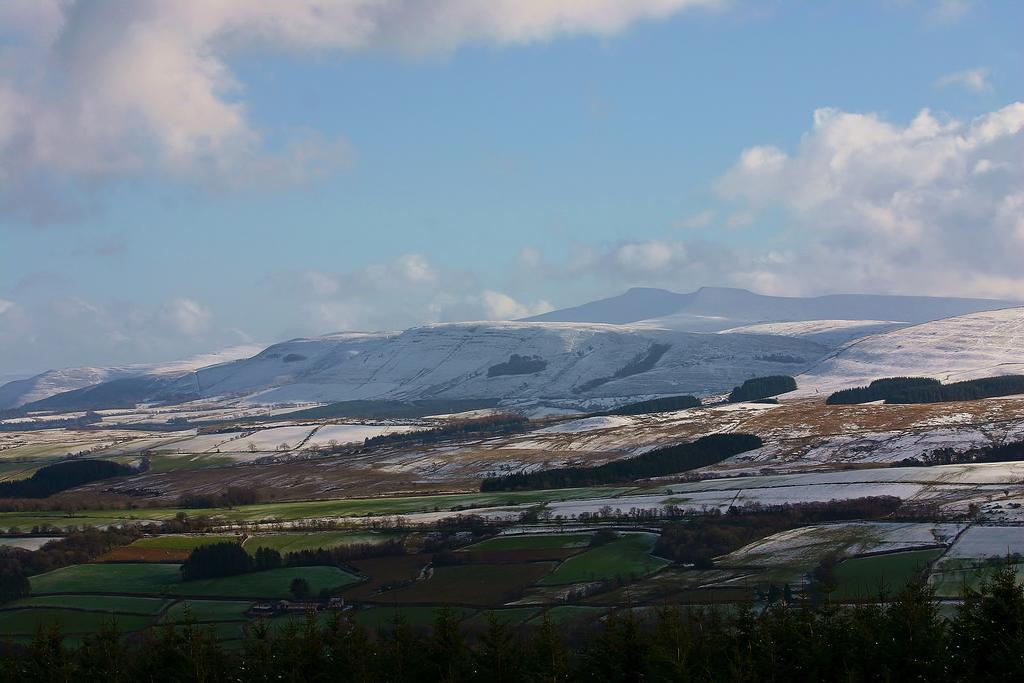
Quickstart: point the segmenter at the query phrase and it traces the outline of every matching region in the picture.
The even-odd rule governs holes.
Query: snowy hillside
[[[707,394],[724,391],[755,375],[797,373],[829,351],[819,344],[799,339],[761,335],[712,335],[608,325],[555,323],[491,322],[428,325],[398,333],[352,333],[293,340],[272,346],[250,358],[212,366],[174,378],[152,376],[107,384],[53,397],[32,407],[82,410],[106,402],[182,401],[192,398],[241,398],[254,403],[483,398],[489,399],[569,401],[576,404],[592,400],[681,393]]]
[[[642,326],[698,332],[714,332],[745,325],[768,322],[822,320],[879,320],[917,323],[981,311],[1003,308],[1021,304],[999,300],[877,295],[834,295],[806,298],[765,296],[742,289],[715,287],[705,287],[691,293],[680,294],[658,289],[634,288],[621,295],[571,308],[553,311],[527,319],[533,321],[603,322],[621,324],[642,322]]]
[[[52,370],[24,379],[9,382],[0,386],[0,410],[14,408],[62,393],[105,382],[148,374],[173,376],[191,372],[202,367],[247,357],[259,352],[263,346],[244,345],[226,349],[219,352],[198,355],[187,359],[159,364],[141,364],[102,368],[87,367]]]
[[[744,326],[722,330],[719,334],[739,333],[748,334],[764,334],[794,337],[817,342],[831,348],[837,348],[851,341],[871,335],[906,327],[907,323],[871,320],[812,320],[810,321],[765,323]]]
[[[813,362],[826,352],[819,344],[796,339],[749,335],[706,335],[605,325],[553,324],[502,322],[433,325],[411,329],[397,335],[346,335],[295,341],[273,346],[253,358],[198,372],[202,396],[245,395],[258,402],[436,398],[534,398],[581,399],[689,392],[706,393],[724,390],[753,375],[795,371],[793,364],[761,359],[777,354]],[[516,368],[512,355],[529,360],[529,364]]]
[[[1024,308],[1012,308],[949,318],[875,335],[850,344],[816,364],[798,378],[800,387],[798,394],[828,393],[843,388],[867,384],[874,379],[893,376],[930,376],[945,381],[955,381],[995,375],[1024,373]]]

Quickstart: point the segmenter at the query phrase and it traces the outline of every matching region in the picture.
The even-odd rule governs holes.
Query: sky
[[[648,285],[686,292],[702,286],[733,286],[781,296],[857,292],[1024,298],[1024,4],[1009,0],[303,0],[0,0],[0,378],[60,367],[163,361],[228,347],[345,330],[399,329],[429,322],[518,318]]]

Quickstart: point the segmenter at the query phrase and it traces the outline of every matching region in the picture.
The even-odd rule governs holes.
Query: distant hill
[[[344,334],[293,340],[274,345],[250,358],[219,364],[179,377],[142,376],[118,380],[46,398],[27,407],[34,409],[82,410],[136,403],[218,397],[240,398],[253,403],[491,399],[518,401],[559,400],[579,404],[596,399],[619,403],[639,397],[722,392],[753,376],[798,372],[827,353],[828,348],[810,341],[778,336],[733,334],[700,334],[609,325],[561,323],[485,322],[427,325],[396,334]],[[530,372],[510,374],[491,372],[494,367],[507,365],[514,354],[536,360]]]
[[[625,324],[638,323],[647,327],[699,332],[715,332],[745,325],[764,323],[820,320],[891,321],[912,324],[976,312],[1018,306],[1021,302],[998,300],[909,296],[842,294],[807,298],[766,296],[743,289],[716,287],[704,287],[694,292],[682,294],[660,289],[633,288],[621,295],[531,317],[525,320],[552,322],[556,321]]]
[[[949,382],[1008,374],[1024,374],[1024,307],[970,314],[925,323],[872,336],[851,343],[815,364],[797,379],[800,387],[797,394],[827,394],[840,389],[866,385],[876,379],[900,376],[925,376]]]
[[[19,379],[0,385],[0,410],[12,409],[66,392],[81,389],[103,383],[149,375],[173,376],[185,374],[199,368],[254,355],[261,350],[262,346],[244,345],[226,349],[219,352],[198,355],[184,360],[165,363],[129,365],[113,367],[85,367],[50,370],[24,379]]]

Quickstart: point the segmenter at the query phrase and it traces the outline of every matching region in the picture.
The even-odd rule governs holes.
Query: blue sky
[[[13,2],[0,17],[0,316],[1,373],[29,373],[56,366],[154,361],[237,344],[346,329],[397,328],[430,321],[514,317],[647,285],[687,291],[702,285],[732,285],[783,295],[861,291],[1024,297],[1017,257],[1024,254],[1022,112],[1024,5],[1014,2],[776,2],[657,0],[585,3],[569,18],[495,2],[493,16],[465,10],[466,2],[437,0],[429,26],[400,0],[389,0],[395,25],[360,34],[346,7],[368,3],[319,1],[310,15],[250,17],[227,1],[222,14],[163,3],[106,3],[43,11]],[[117,26],[144,35],[137,49],[107,46]],[[170,34],[141,33],[159,18]],[[327,23],[321,37],[303,21]]]

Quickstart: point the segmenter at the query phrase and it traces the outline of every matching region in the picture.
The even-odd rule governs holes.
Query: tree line
[[[135,681],[284,681],[505,682],[646,681],[812,682],[823,681],[1015,681],[1024,676],[1024,588],[1016,582],[1013,568],[1004,568],[982,583],[944,616],[931,588],[918,581],[876,603],[841,607],[830,602],[790,604],[779,598],[760,611],[744,605],[726,609],[668,606],[647,610],[619,609],[588,625],[566,628],[545,611],[534,628],[512,628],[496,613],[489,613],[482,628],[470,632],[461,627],[455,610],[440,608],[431,628],[416,629],[397,612],[389,624],[373,632],[357,625],[337,611],[324,623],[312,612],[273,633],[268,625],[256,621],[243,641],[226,648],[217,640],[213,628],[192,623],[166,626],[126,639],[113,622],[72,650],[65,647],[57,629],[42,629],[27,646],[9,646],[0,659],[0,682],[74,681],[112,683]]]
[[[749,379],[733,389],[727,399],[730,403],[759,400],[796,390],[798,385],[793,377],[785,375],[775,375]]]
[[[919,456],[905,458],[890,465],[894,467],[914,467],[973,463],[1015,462],[1024,460],[1024,441],[1016,441],[1004,444],[978,447],[963,450],[959,450],[952,448],[943,448],[924,453]]]
[[[925,377],[908,377],[902,376],[874,380],[868,386],[849,388],[835,392],[826,399],[827,405],[857,404],[882,400],[886,401],[904,391],[913,389],[931,387],[940,385],[939,381],[933,378]]]
[[[104,460],[83,459],[61,462],[40,468],[30,478],[0,483],[0,498],[44,498],[62,491],[95,481],[132,474],[136,472],[132,467]]]
[[[762,447],[764,442],[755,435],[736,433],[726,434],[714,434],[702,437],[696,441],[657,449],[632,457],[593,467],[569,467],[516,473],[484,479],[479,489],[483,492],[567,488],[613,484],[672,474],[711,465],[738,454]]]
[[[475,434],[500,435],[519,432],[525,430],[529,424],[529,419],[519,415],[505,413],[472,419],[459,420],[433,429],[385,434],[364,439],[364,447],[371,447],[385,445],[414,443],[425,444],[460,436]]]
[[[932,403],[973,400],[1020,394],[1024,393],[1024,375],[1005,375],[943,384],[934,378],[918,377],[898,377],[875,380],[866,387],[859,387],[841,390],[829,395],[826,404],[855,404],[883,400],[888,404],[909,404]]]
[[[613,409],[592,414],[595,416],[613,416],[618,415],[625,416],[677,411],[701,406],[700,399],[691,395],[682,395],[660,398],[626,404]]]

